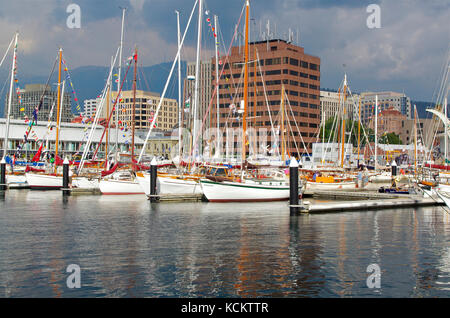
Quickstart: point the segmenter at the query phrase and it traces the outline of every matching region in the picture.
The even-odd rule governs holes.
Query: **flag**
[[[41,143],[41,144],[38,151],[37,152],[34,156],[31,161],[34,162],[38,162],[40,158],[42,151],[43,147],[43,143]]]

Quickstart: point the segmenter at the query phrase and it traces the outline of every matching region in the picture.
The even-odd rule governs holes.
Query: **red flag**
[[[63,159],[61,157],[57,156],[55,158],[55,164],[58,165],[62,165],[63,163]]]
[[[42,151],[43,147],[43,143],[42,143],[39,148],[39,149],[32,159],[31,161],[34,162],[38,162],[40,158]]]

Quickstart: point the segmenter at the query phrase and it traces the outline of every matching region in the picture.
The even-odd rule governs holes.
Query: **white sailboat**
[[[199,178],[190,178],[183,176],[172,175],[168,175],[164,176],[158,175],[157,180],[157,194],[174,194],[181,195],[202,194],[203,192],[201,184],[199,182]],[[150,173],[137,173],[137,179],[142,189],[148,197],[150,194]]]
[[[16,33],[10,43],[0,64],[2,65],[12,44],[14,43],[12,63],[11,70],[10,85],[8,102],[8,106],[6,116],[6,129],[5,133],[4,142],[3,156],[6,157],[8,148],[9,130],[10,121],[11,107],[13,92],[14,75],[16,67],[17,50],[18,38],[18,33]],[[23,171],[11,171],[6,173],[6,182],[10,188],[19,188],[28,187],[27,181]]]
[[[64,89],[65,81],[61,82],[62,53],[62,47],[59,50],[59,61],[58,82],[57,105],[56,127],[55,150],[55,156],[54,171],[51,173],[40,173],[28,172],[25,174],[27,182],[31,189],[46,190],[57,190],[62,188],[63,184],[63,179],[61,174],[58,174],[58,166],[56,161],[58,158],[59,136],[60,128],[60,124],[62,109],[62,105],[64,98]]]
[[[243,169],[240,177],[231,176],[228,170],[222,167],[216,170],[214,175],[210,175],[200,180],[205,197],[211,202],[250,202],[267,201],[288,200],[290,193],[289,181],[285,178],[265,178],[263,179],[253,178],[247,175]],[[248,104],[248,50],[249,52],[248,36],[249,14],[250,4],[248,0],[246,1],[245,44],[244,81],[243,119],[242,156],[243,163],[242,168],[245,164],[246,158],[246,128],[247,124],[246,111]],[[293,158],[290,160],[297,160]]]

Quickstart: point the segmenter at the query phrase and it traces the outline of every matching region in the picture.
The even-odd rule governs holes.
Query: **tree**
[[[399,136],[396,134],[392,132],[390,133],[384,133],[384,134],[380,136],[378,140],[380,144],[402,144],[402,143]]]

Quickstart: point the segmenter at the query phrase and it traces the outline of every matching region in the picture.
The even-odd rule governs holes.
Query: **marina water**
[[[450,296],[450,216],[442,207],[352,212],[290,216],[287,202],[235,204],[199,203],[151,203],[143,196],[77,196],[63,197],[60,192],[10,191],[0,198],[0,297],[446,297]],[[81,288],[69,288],[66,281],[71,273],[65,272],[71,263],[80,267]],[[367,281],[371,274],[367,269],[372,263],[380,268],[380,288],[369,288]]]

